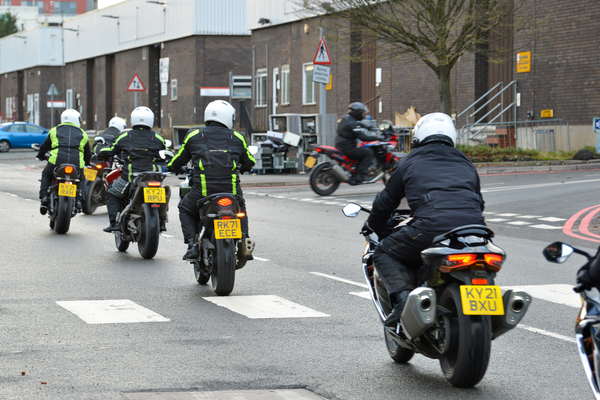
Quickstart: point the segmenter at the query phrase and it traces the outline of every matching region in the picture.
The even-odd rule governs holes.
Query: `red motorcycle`
[[[347,157],[337,148],[330,146],[320,146],[315,146],[314,150],[306,160],[305,165],[307,168],[312,169],[310,177],[310,183],[311,187],[316,194],[323,196],[328,196],[335,192],[339,186],[341,182],[347,182],[354,173],[357,162]],[[368,170],[366,175],[370,179],[362,184],[374,183],[381,179],[386,183],[395,165],[403,154],[395,152],[398,146],[398,135],[388,123],[379,133],[382,137],[382,141],[366,142],[359,143],[359,147],[367,147],[373,149],[375,156],[375,160]],[[321,155],[327,156],[327,160],[320,163],[314,167],[318,158]]]

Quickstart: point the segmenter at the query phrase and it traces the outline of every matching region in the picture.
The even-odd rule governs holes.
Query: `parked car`
[[[0,152],[6,152],[13,148],[31,148],[31,145],[35,143],[41,144],[46,138],[49,130],[38,125],[22,122],[8,122],[0,124]]]

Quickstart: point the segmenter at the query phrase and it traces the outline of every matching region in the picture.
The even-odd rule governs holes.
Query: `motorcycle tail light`
[[[73,167],[71,166],[66,166],[65,169],[65,173],[67,174],[71,174],[73,171]]]
[[[486,279],[477,278],[473,278],[471,281],[472,285],[486,285],[488,284],[488,280]]]
[[[318,148],[315,148],[315,151],[319,153],[322,152],[322,149]]]
[[[479,260],[477,254],[453,254],[447,256],[443,259],[439,268],[441,272],[447,273],[454,270],[475,269],[485,269],[495,271],[500,271],[504,259],[503,255],[496,254],[479,254]]]
[[[230,206],[232,204],[232,200],[228,198],[223,198],[216,202],[220,205],[224,207]]]
[[[487,264],[498,268],[498,270],[501,268],[504,260],[504,256],[497,254],[484,254],[484,259]]]
[[[159,187],[161,186],[161,182],[149,182],[146,184],[150,187]]]
[[[241,212],[239,213],[238,213],[235,215],[239,218],[241,218],[245,217],[245,213]]]

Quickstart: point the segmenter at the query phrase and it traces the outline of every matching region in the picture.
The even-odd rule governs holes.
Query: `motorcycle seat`
[[[454,229],[441,235],[436,236],[433,240],[432,244],[434,244],[450,239],[452,240],[458,237],[475,236],[479,236],[488,239],[494,238],[494,234],[492,230],[486,226],[482,225],[465,225]]]

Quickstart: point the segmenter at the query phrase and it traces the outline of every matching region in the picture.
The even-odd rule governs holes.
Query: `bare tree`
[[[481,53],[487,55],[492,62],[502,62],[502,55],[513,49],[503,49],[498,44],[506,35],[521,34],[533,40],[545,21],[535,21],[526,13],[529,0],[334,0],[327,1],[312,0],[295,0],[301,16],[307,18],[321,15],[320,24],[327,29],[329,39],[336,43],[357,46],[356,35],[348,35],[348,25],[353,32],[359,32],[361,40],[358,46],[368,46],[373,47],[375,43],[386,52],[377,51],[377,58],[388,57],[396,58],[406,53],[419,59],[436,73],[439,83],[440,109],[447,114],[451,114],[452,104],[450,85],[450,73],[461,55],[468,53]],[[347,56],[354,62],[366,61],[365,52],[355,51]],[[345,34],[330,34],[337,31]]]

